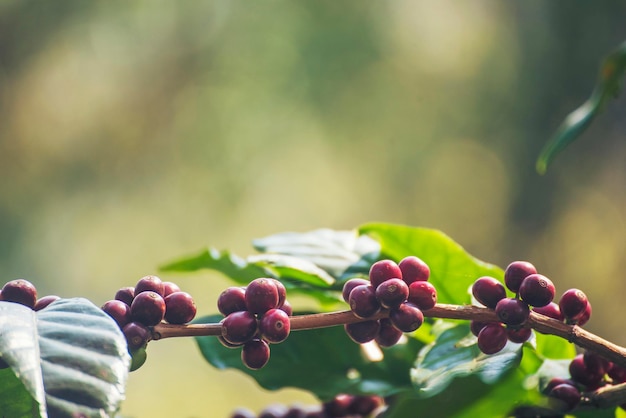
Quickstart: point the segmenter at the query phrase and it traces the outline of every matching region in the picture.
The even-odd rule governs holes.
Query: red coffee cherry
[[[479,333],[489,322],[482,322],[474,320],[470,321],[470,330],[473,335],[477,337]]]
[[[382,283],[387,280],[393,278],[397,278],[402,279],[402,273],[398,265],[394,261],[390,260],[382,260],[373,264],[370,269],[369,273],[369,277],[371,285],[376,288]]]
[[[277,308],[279,305],[280,295],[274,279],[270,278],[258,278],[249,283],[245,292],[245,299],[247,310],[255,314],[261,315],[271,309]]]
[[[17,279],[8,282],[3,286],[0,292],[0,300],[8,302],[18,303],[28,307],[28,308],[33,309],[37,300],[37,292],[35,286],[27,280],[21,279]]]
[[[572,410],[577,406],[580,401],[581,397],[581,393],[575,386],[565,383],[563,383],[554,387],[549,393],[549,396],[559,402],[559,409],[565,412]]]
[[[378,344],[383,347],[390,347],[396,344],[403,335],[402,331],[396,328],[388,318],[381,318],[380,321],[380,329],[375,339]]]
[[[355,342],[361,344],[374,340],[378,334],[381,326],[379,320],[368,320],[370,321],[365,321],[354,323],[344,325],[344,329],[349,337]]]
[[[102,305],[101,309],[114,319],[120,328],[121,329],[131,321],[131,308],[125,303],[121,301],[117,300],[109,300]]]
[[[381,308],[381,305],[376,297],[376,293],[374,289],[371,285],[361,285],[356,287],[350,292],[349,299],[349,304],[352,311],[357,317],[365,319],[371,317],[379,312]]]
[[[490,323],[482,328],[478,335],[478,348],[484,353],[489,355],[494,354],[502,350],[508,341],[506,329],[500,323]]]
[[[518,299],[512,298],[504,298],[497,303],[495,310],[496,314],[502,323],[514,327],[522,325],[528,318],[530,311],[528,305],[524,302]]]
[[[568,289],[561,297],[559,301],[559,305],[562,315],[569,321],[574,321],[584,314],[586,307],[587,309],[588,300],[586,295],[580,289]]]
[[[285,340],[288,336],[290,332],[290,319],[286,312],[278,308],[271,309],[265,313],[259,322],[259,330],[263,339],[264,339],[270,343],[279,343]]]
[[[232,344],[241,344],[245,343],[253,338],[257,331],[257,320],[254,314],[248,311],[238,311],[230,314],[221,322],[222,326],[222,335],[226,341]]]
[[[163,297],[164,293],[164,287],[163,283],[159,277],[152,275],[148,275],[150,276],[145,276],[140,279],[135,286],[135,296],[142,292],[147,291],[151,291],[156,293]]]
[[[270,349],[268,343],[260,339],[254,339],[244,343],[241,354],[241,358],[244,365],[249,368],[255,370],[259,369],[266,365],[270,357]]]
[[[424,323],[424,317],[422,311],[412,303],[406,302],[397,307],[389,311],[389,318],[395,327],[404,332],[412,332],[418,329]]]
[[[416,281],[428,281],[430,274],[430,270],[428,265],[423,261],[417,257],[413,256],[408,256],[401,260],[398,265],[401,271],[402,275],[402,279],[409,285]]]
[[[164,282],[163,283],[163,287],[164,291],[163,296],[164,298],[173,293],[180,292],[181,290],[179,286],[175,283],[168,281]]]
[[[342,296],[344,301],[348,303],[349,303],[349,296],[351,291],[356,287],[362,285],[370,285],[370,282],[367,280],[359,278],[353,278],[344,283],[342,290]]]
[[[132,320],[136,322],[140,322],[146,326],[153,326],[161,322],[164,318],[166,307],[164,299],[158,293],[151,291],[143,291],[135,296],[130,308]]]
[[[506,297],[506,291],[503,285],[499,281],[492,277],[485,276],[476,280],[472,286],[472,293],[475,299],[483,305],[494,310],[498,302]]]
[[[530,263],[526,261],[515,261],[510,263],[505,270],[504,279],[507,288],[513,292],[518,293],[523,280],[528,276],[532,274],[536,274],[537,272],[536,268]]]
[[[436,305],[437,299],[437,293],[435,287],[430,282],[424,281],[415,281],[409,285],[409,292],[408,301],[416,305],[421,310],[427,310],[432,309]]]
[[[147,342],[151,339],[151,332],[149,328],[142,324],[137,322],[129,322],[122,330],[126,338],[129,350],[135,350],[146,346]]]
[[[542,307],[536,307],[531,310],[538,313],[560,321],[564,321],[564,317],[561,312],[559,305],[554,302],[552,302],[547,305]]]
[[[246,310],[245,293],[245,289],[242,287],[230,287],[226,289],[218,296],[217,305],[219,312],[226,316],[234,312]]]
[[[396,278],[392,278],[382,283],[376,288],[375,293],[376,297],[382,306],[389,309],[398,307],[401,304],[406,301],[409,294],[409,287],[402,279]]]
[[[532,306],[537,307],[542,307],[547,305],[552,302],[555,294],[555,287],[551,280],[540,274],[531,274],[523,280],[519,289],[519,295],[523,301]]]
[[[60,297],[55,295],[48,295],[43,297],[42,297],[37,300],[33,309],[37,311],[41,310],[47,307],[52,303],[60,299]]]
[[[520,344],[526,342],[530,337],[532,333],[531,328],[517,328],[519,329],[511,328],[506,328],[507,336],[509,341]]]
[[[197,309],[194,301],[191,295],[186,292],[179,291],[170,294],[164,298],[166,309],[164,319],[171,324],[185,324],[191,321],[195,317]]]
[[[125,303],[130,307],[134,298],[135,294],[135,288],[133,287],[126,287],[119,289],[116,293],[114,299],[119,300]]]

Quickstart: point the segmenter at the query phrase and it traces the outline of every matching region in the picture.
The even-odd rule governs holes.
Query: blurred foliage
[[[622,96],[606,109],[602,124],[591,125],[585,135],[603,140],[600,148],[593,139],[572,144],[542,178],[534,173],[534,159],[561,120],[589,95],[600,60],[626,37],[626,5],[621,1],[431,2],[405,0],[393,1],[243,2],[239,1],[102,3],[61,0],[51,3],[9,0],[0,2],[0,266],[6,280],[21,276],[32,280],[43,293],[86,297],[98,304],[171,258],[213,242],[240,254],[248,250],[250,239],[279,231],[306,231],[324,226],[343,230],[364,222],[379,221],[434,227],[454,237],[471,253],[503,266],[514,259],[529,259],[561,288],[583,287],[595,305],[589,329],[625,345],[621,321],[606,298],[626,291],[622,268],[626,247],[626,142],[626,104]],[[310,402],[302,393],[264,393],[246,378],[197,366],[203,361],[191,341],[165,341],[150,348],[150,365],[132,374],[123,413],[129,416],[205,417],[208,405],[216,418],[244,403],[252,409],[291,397]],[[209,282],[191,274],[186,280],[167,274],[196,296],[202,314],[215,313],[215,298],[226,284],[218,274]]]

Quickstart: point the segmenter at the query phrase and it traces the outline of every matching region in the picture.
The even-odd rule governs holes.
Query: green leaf
[[[573,359],[576,354],[576,349],[574,344],[569,342],[565,339],[553,335],[549,335],[538,333],[536,333],[537,353],[544,358],[553,359]]]
[[[482,276],[490,276],[502,280],[503,272],[499,267],[481,261],[467,253],[461,246],[446,235],[438,230],[380,223],[372,223],[359,226],[359,233],[373,237],[380,243],[382,255],[398,261],[407,256],[413,255],[420,258],[430,266],[431,276],[429,280],[437,289],[438,301],[442,303],[465,304],[469,302],[468,290],[475,280]]]
[[[0,411],[2,411],[2,416],[17,418],[40,417],[39,406],[31,396],[22,383],[10,368],[0,370]]]
[[[606,106],[607,101],[611,98],[617,97],[622,87],[622,79],[626,73],[626,42],[624,42],[603,61],[595,87],[589,99],[568,115],[559,127],[554,135],[543,148],[535,166],[539,174],[544,174],[554,157],[572,142],[579,137],[592,121]]]
[[[252,264],[265,267],[273,272],[275,277],[288,280],[305,283],[316,287],[329,288],[336,280],[324,270],[307,260],[285,255],[277,254],[262,254],[247,257],[247,261]]]
[[[309,391],[322,399],[330,399],[338,393],[375,393],[383,396],[395,393],[411,386],[409,368],[419,350],[423,345],[415,339],[408,339],[407,343],[383,351],[385,356],[383,361],[371,361],[365,357],[360,346],[349,339],[341,326],[320,329],[292,332],[285,342],[271,346],[271,356],[269,362],[264,368],[254,371],[246,368],[241,361],[241,350],[225,348],[215,337],[197,337],[196,341],[205,359],[218,369],[235,368],[251,376],[264,388],[274,390],[286,387],[294,387]],[[218,322],[222,317],[217,315],[202,318],[196,322],[203,323]]]

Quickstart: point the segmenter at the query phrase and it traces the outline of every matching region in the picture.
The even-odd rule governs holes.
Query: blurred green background
[[[478,257],[503,266],[516,259],[528,259],[555,282],[559,293],[570,287],[582,287],[593,302],[594,314],[587,328],[619,343],[626,344],[623,330],[626,245],[626,100],[616,100],[581,139],[559,156],[544,178],[534,172],[535,157],[565,115],[585,100],[593,86],[600,60],[626,37],[626,4],[622,1],[429,2],[423,1],[327,1],[287,2],[199,1],[89,2],[70,0],[47,2],[3,0],[0,5],[0,266],[5,281],[22,276],[34,282],[42,294],[84,296],[101,305],[120,287],[134,284],[143,275],[156,273],[160,264],[212,245],[244,255],[251,253],[250,239],[278,232],[324,228],[349,229],[371,220],[440,228]],[[309,395],[293,390],[267,394],[238,372],[218,372],[204,363],[191,339],[151,343],[147,365],[131,375],[123,415],[130,417],[224,417],[238,405],[258,411],[270,402],[315,402]],[[160,275],[194,294],[201,314],[215,313],[215,298],[227,284],[218,274],[206,273],[186,276]]]

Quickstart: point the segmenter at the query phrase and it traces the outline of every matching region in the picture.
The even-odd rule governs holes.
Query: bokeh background
[[[534,172],[535,157],[563,117],[586,99],[594,84],[600,59],[626,38],[626,4],[622,1],[429,2],[423,1],[324,1],[292,2],[196,1],[90,2],[71,0],[48,2],[7,0],[0,2],[0,265],[4,281],[23,276],[36,284],[42,294],[86,297],[99,304],[163,263],[211,245],[248,256],[251,239],[282,231],[306,231],[322,227],[350,229],[370,220],[440,228],[480,258],[504,266],[514,259],[529,259],[563,291],[568,287],[583,287],[594,304],[594,315],[587,328],[625,345],[623,297],[626,290],[626,99],[617,99],[580,140],[565,151],[543,177]],[[190,339],[151,343],[147,366],[132,374],[122,412],[127,417],[224,417],[238,405],[258,411],[270,402],[315,402],[309,395],[294,390],[266,393],[241,373],[215,371],[204,362]],[[185,276],[160,274],[194,294],[202,315],[215,312],[215,298],[227,284],[218,274],[208,272]]]

